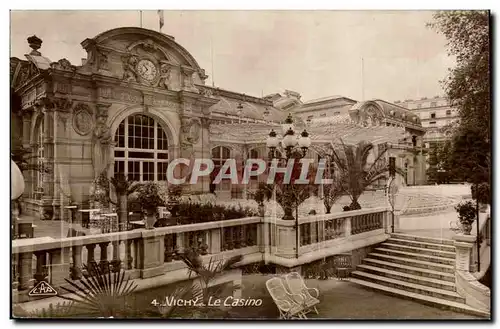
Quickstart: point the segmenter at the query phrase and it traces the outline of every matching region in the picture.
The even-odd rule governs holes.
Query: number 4
[[[152,305],[156,306],[160,305],[159,304],[155,298],[151,303]]]

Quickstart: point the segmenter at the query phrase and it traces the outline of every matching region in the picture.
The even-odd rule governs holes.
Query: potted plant
[[[458,214],[459,220],[463,234],[470,235],[472,228],[472,224],[476,217],[476,211],[474,203],[471,201],[465,201],[467,202],[462,202],[455,207]]]
[[[160,196],[159,188],[157,184],[153,182],[147,182],[140,185],[137,191],[138,192],[137,199],[140,204],[145,215],[145,223],[146,229],[153,229],[155,223],[157,219],[156,213],[158,212],[157,207],[164,205],[164,203]]]

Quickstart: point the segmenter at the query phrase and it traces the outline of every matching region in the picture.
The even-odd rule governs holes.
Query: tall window
[[[125,118],[120,124],[115,134],[115,143],[116,141],[114,171],[116,173],[124,173],[129,179],[137,181],[165,181],[168,162],[168,142],[166,134],[161,125],[154,119],[141,114],[137,114]]]
[[[431,113],[430,117],[432,118],[436,118],[436,113]]]
[[[222,146],[218,146],[212,149],[212,159],[214,163],[214,170],[211,178],[212,182],[213,180],[219,172],[219,171],[226,161],[228,159],[230,159],[231,153],[230,148]],[[216,190],[229,190],[231,185],[229,179],[223,179],[220,183],[218,187],[216,186]]]

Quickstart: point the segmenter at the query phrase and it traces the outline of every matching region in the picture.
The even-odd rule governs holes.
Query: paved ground
[[[306,285],[319,289],[321,302],[318,308],[319,315],[311,314],[307,318],[322,319],[437,319],[441,320],[454,319],[478,319],[476,317],[428,306],[409,300],[402,299],[366,289],[348,281],[339,281],[335,279],[323,280],[307,280]],[[244,318],[277,318],[279,313],[265,287],[265,281],[271,277],[270,275],[254,275],[243,276],[243,290],[242,297],[247,298],[262,298],[263,302],[262,306],[256,307],[233,308],[230,312],[231,317]]]

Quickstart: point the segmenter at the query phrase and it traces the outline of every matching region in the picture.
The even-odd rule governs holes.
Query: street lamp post
[[[298,138],[295,131],[291,114],[289,114],[283,126],[284,135],[281,141],[281,144],[285,151],[286,156],[278,159],[289,160],[294,156],[294,152],[298,147],[301,152],[299,153],[301,158],[305,157],[311,144],[311,140],[308,133],[305,129]],[[275,152],[279,145],[280,141],[277,136],[277,134],[272,128],[266,141],[266,145],[269,149],[273,159],[277,158]],[[299,233],[298,210],[297,200],[295,200],[295,221],[296,243],[296,256],[298,259],[299,253]],[[293,220],[293,208],[289,205],[284,207],[285,214],[283,219],[288,220]],[[284,184],[284,190],[287,195],[291,195],[291,188],[290,184]]]

